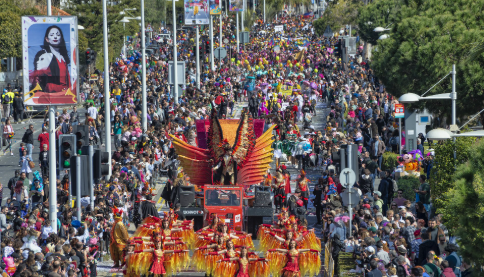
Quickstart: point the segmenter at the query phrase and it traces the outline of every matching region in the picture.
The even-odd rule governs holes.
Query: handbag
[[[280,162],[287,162],[288,160],[287,156],[284,152],[282,155],[281,153]]]
[[[31,161],[29,161],[29,166],[32,170],[35,166],[35,162]]]

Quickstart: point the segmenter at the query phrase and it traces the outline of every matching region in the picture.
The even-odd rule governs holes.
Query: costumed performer
[[[297,242],[292,240],[289,244],[289,249],[272,249],[268,250],[267,258],[270,260],[270,270],[273,276],[292,277],[308,276],[313,276],[320,272],[321,263],[319,251],[311,249],[296,249]]]
[[[217,261],[216,269],[213,277],[223,277],[227,276],[242,277],[269,277],[269,271],[268,260],[264,258],[258,258],[260,257],[252,258],[248,258],[248,251],[246,247],[242,247],[240,253],[240,257],[227,257],[221,260]]]
[[[136,253],[149,252],[153,252],[152,259],[152,263],[149,272],[156,277],[163,277],[176,272],[176,265],[174,265],[174,261],[169,257],[165,259],[165,255],[173,253],[176,254],[183,253],[187,253],[183,255],[187,255],[188,250],[162,250],[162,242],[158,239],[155,244],[153,249],[147,249],[136,251],[134,252]]]
[[[111,233],[110,235],[111,239],[110,248],[111,257],[114,262],[114,268],[119,267],[123,257],[123,251],[126,246],[128,242],[128,233],[126,228],[122,221],[122,217],[123,211],[115,207],[113,208],[114,218],[114,223],[111,229]]]

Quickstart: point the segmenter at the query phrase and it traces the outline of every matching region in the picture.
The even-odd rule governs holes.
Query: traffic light
[[[183,13],[179,13],[177,16],[177,23],[179,24],[183,24],[184,13],[183,15]]]
[[[91,60],[91,56],[92,50],[89,48],[88,48],[85,53],[86,63],[87,64],[89,64],[94,61]]]
[[[77,156],[71,156],[70,161],[71,166],[69,172],[70,176],[71,188],[71,194],[77,197],[77,187],[79,184],[81,193],[80,197],[90,195],[88,178],[89,174],[88,167],[88,155],[79,155],[79,161]],[[78,185],[78,178],[80,182]],[[77,164],[80,160],[79,165]]]
[[[59,170],[71,169],[70,168],[70,158],[75,155],[76,149],[76,136],[71,134],[67,134],[63,135],[59,135],[59,143],[60,147],[59,152]]]
[[[107,152],[103,152],[99,149],[95,149],[94,151],[93,160],[93,176],[94,180],[100,179],[100,178],[109,174],[109,153]]]
[[[341,40],[338,40],[338,41],[335,46],[334,54],[336,57],[340,57],[341,45]]]
[[[210,46],[210,41],[206,41],[205,46],[206,44],[206,46],[205,50],[206,54],[210,54],[211,47]]]
[[[83,146],[88,146],[89,144],[89,126],[85,125],[77,125],[73,126],[73,134],[75,134],[76,138],[76,146],[77,154],[82,154],[81,150]]]

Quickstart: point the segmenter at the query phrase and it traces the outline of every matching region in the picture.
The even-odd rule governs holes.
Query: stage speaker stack
[[[271,196],[270,187],[258,186],[257,185],[255,192],[255,196],[254,207],[272,207]]]
[[[179,189],[179,196],[181,207],[187,207],[194,206],[195,200],[195,190],[194,186],[180,186]]]

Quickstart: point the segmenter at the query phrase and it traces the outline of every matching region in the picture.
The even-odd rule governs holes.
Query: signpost
[[[356,181],[356,174],[351,168],[346,168],[341,171],[340,176],[340,181],[343,187],[348,188],[341,195],[344,204],[348,203],[349,219],[349,230],[351,235],[352,221],[352,208],[358,204],[360,196],[359,190],[352,187]]]
[[[227,52],[225,48],[219,47],[217,49],[216,47],[214,54],[215,56],[219,61],[223,59],[227,56]]]
[[[404,109],[404,105],[402,104],[395,104],[395,118],[398,118],[399,120],[399,153],[401,156],[402,146],[402,138],[401,123],[401,119],[405,117]]]

